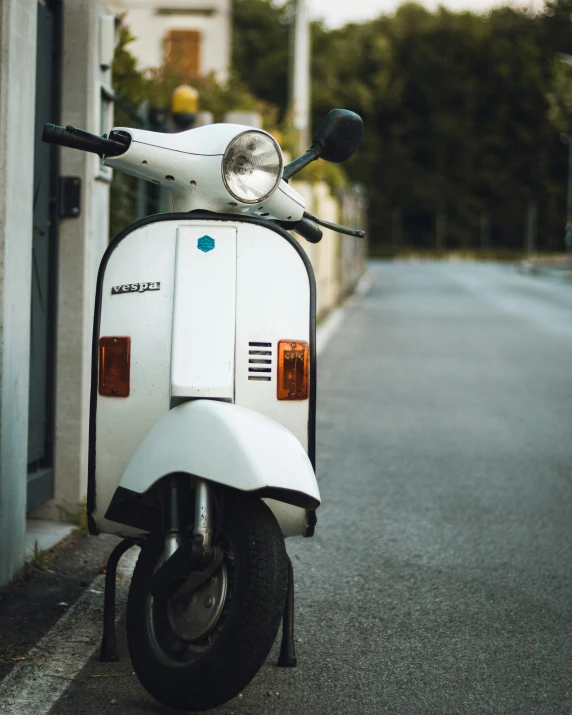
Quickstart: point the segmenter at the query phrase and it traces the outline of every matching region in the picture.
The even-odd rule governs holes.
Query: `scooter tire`
[[[169,603],[151,598],[149,591],[150,581],[163,552],[163,539],[151,536],[142,547],[133,575],[128,598],[126,623],[128,647],[135,672],[143,686],[160,703],[178,710],[203,711],[220,705],[237,696],[254,677],[266,659],[275,639],[282,617],[286,596],[288,572],[284,540],[277,522],[271,511],[260,499],[229,490],[225,496],[224,513],[220,530],[221,545],[232,554],[232,585],[226,595],[225,611],[214,641],[204,652],[189,660],[161,645],[161,638],[169,640],[167,633],[157,634],[157,628],[169,630],[168,618],[161,613]]]

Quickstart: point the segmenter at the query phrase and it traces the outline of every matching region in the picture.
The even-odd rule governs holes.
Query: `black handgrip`
[[[62,146],[81,150],[97,154],[101,157],[105,155],[110,156],[117,156],[124,153],[129,146],[130,138],[124,142],[108,139],[77,128],[70,125],[63,127],[47,123],[49,124],[45,124],[42,136],[42,141],[46,143],[53,143]]]
[[[323,233],[319,226],[311,220],[304,218],[292,226],[292,229],[301,236],[312,243],[317,243],[323,238]]]

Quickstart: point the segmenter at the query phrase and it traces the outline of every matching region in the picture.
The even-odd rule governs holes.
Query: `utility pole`
[[[529,202],[527,212],[526,248],[526,252],[529,256],[535,252],[536,248],[536,236],[537,228],[538,210],[536,202]]]
[[[481,209],[480,218],[480,243],[482,252],[488,251],[490,248],[490,217],[488,211],[485,209]]]
[[[572,135],[568,134],[568,174],[567,197],[567,223],[572,222]]]
[[[572,223],[572,133],[561,135],[561,138],[564,143],[568,145],[568,171],[567,194],[567,204],[566,231],[569,224]],[[572,55],[561,53],[557,53],[556,56],[559,61],[572,66]]]
[[[392,246],[394,254],[400,253],[401,245],[401,211],[398,207],[392,210],[392,221],[391,232]]]
[[[307,0],[291,0],[294,10],[294,17],[293,30],[290,36],[290,107],[293,117],[293,124],[298,136],[298,154],[302,153],[309,147],[310,139],[310,43],[309,20]]]
[[[444,206],[439,206],[439,207],[436,213],[436,226],[435,235],[436,243],[435,248],[437,254],[441,254],[444,250],[446,241],[447,225],[447,213]]]

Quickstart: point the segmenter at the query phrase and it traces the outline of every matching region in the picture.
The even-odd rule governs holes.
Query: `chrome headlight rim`
[[[236,135],[228,144],[222,157],[221,164],[221,174],[223,183],[225,188],[232,198],[242,204],[253,205],[260,203],[268,199],[276,190],[282,179],[284,167],[284,161],[281,149],[277,141],[268,133],[261,129],[248,129]],[[251,199],[245,199],[238,196],[230,187],[228,183],[225,171],[225,162],[228,153],[236,142],[246,134],[259,134],[271,140],[276,150],[279,162],[277,176],[272,189],[261,198]]]

